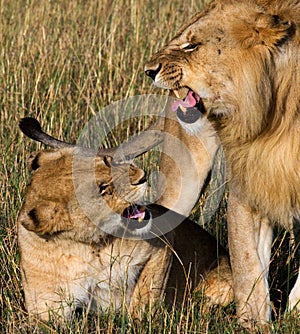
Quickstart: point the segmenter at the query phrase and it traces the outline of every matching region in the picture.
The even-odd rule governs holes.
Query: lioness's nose
[[[144,183],[147,182],[147,178],[146,174],[143,170],[136,167],[134,169],[133,167],[132,174],[131,172],[129,176],[130,180],[130,183],[133,185],[139,185]]]
[[[155,80],[156,75],[158,74],[162,66],[159,62],[158,64],[152,65],[147,65],[146,63],[145,68],[145,74],[151,78],[153,80]]]

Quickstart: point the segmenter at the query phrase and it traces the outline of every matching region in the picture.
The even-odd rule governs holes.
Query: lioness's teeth
[[[188,108],[186,108],[181,105],[178,107],[183,111],[181,112],[186,113],[187,109]]]

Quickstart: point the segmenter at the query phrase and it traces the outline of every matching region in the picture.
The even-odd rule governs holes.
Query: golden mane
[[[250,205],[262,214],[274,221],[280,222],[289,227],[291,214],[300,214],[300,202],[298,194],[300,193],[299,171],[300,125],[300,92],[297,85],[300,81],[300,73],[298,69],[300,42],[299,36],[300,26],[300,1],[271,1],[274,7],[278,15],[286,18],[286,27],[291,26],[288,30],[290,40],[279,41],[285,45],[268,48],[241,48],[239,58],[234,57],[235,64],[230,65],[234,70],[234,86],[232,91],[238,110],[222,121],[220,134],[226,153],[231,172],[231,181],[237,191],[247,197]],[[236,66],[237,59],[244,66]],[[261,1],[266,5],[271,3],[270,1]],[[240,92],[242,86],[245,93]]]

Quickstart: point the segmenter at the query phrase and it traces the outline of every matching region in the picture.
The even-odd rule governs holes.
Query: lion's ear
[[[234,35],[238,39],[242,46],[247,48],[252,47],[256,45],[265,45],[270,48],[273,48],[285,42],[288,37],[292,34],[292,22],[280,17],[280,16],[261,13],[256,15],[251,23],[248,22],[241,27],[241,25],[237,26],[233,31]]]
[[[49,201],[41,201],[34,207],[27,211],[21,222],[24,227],[28,230],[32,231],[41,235],[50,234],[70,230],[72,226],[68,212],[67,208],[63,204],[59,202]]]

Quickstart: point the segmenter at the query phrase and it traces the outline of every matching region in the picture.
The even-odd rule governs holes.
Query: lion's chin
[[[201,133],[202,130],[204,126],[207,121],[207,119],[206,117],[202,117],[195,122],[193,123],[187,123],[183,121],[177,116],[178,121],[181,126],[185,131],[188,135],[195,136]]]

